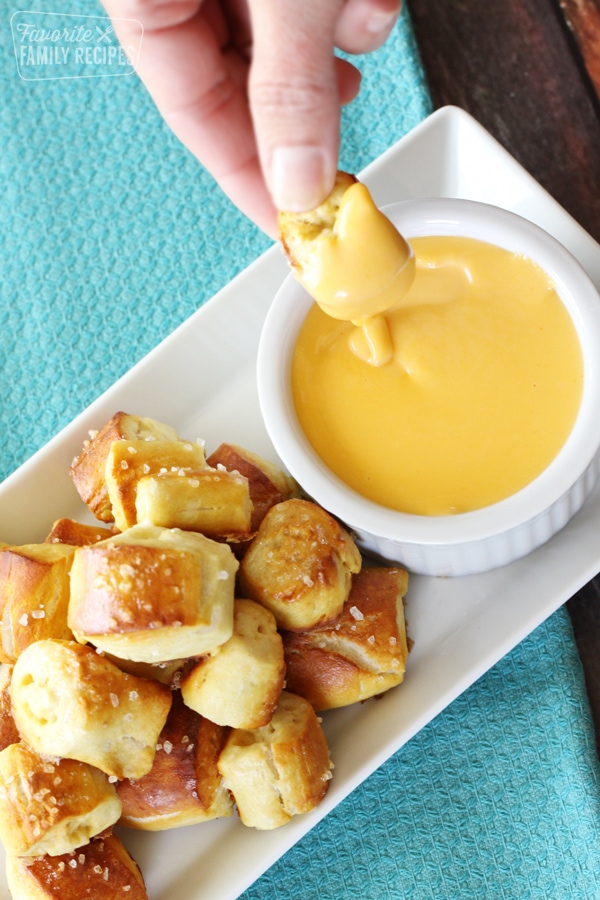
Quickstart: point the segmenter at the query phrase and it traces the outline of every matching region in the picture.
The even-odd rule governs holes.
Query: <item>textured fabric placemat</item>
[[[229,203],[194,159],[168,131],[135,76],[30,81],[19,77],[9,19],[20,7],[3,4],[0,25],[0,371],[1,479],[11,472],[269,245],[269,241]],[[357,900],[470,898],[597,898],[600,894],[600,794],[594,740],[580,666],[566,612],[562,609],[414,738],[245,893],[244,899]],[[386,47],[359,63],[364,78],[361,97],[344,112],[341,165],[357,172],[430,113],[431,106],[406,12]],[[59,0],[52,13],[104,15],[92,1]],[[48,3],[31,2],[26,9],[49,13]]]

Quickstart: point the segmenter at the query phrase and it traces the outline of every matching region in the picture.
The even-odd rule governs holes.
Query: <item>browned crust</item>
[[[30,859],[12,857],[7,860],[7,874],[9,886],[14,897],[20,900],[90,900],[117,900],[126,897],[130,900],[149,900],[141,871],[119,838],[110,832],[94,838],[85,848],[55,857],[46,856]]]
[[[403,598],[407,590],[408,578],[406,571],[400,568],[365,567],[359,574],[354,576],[352,589],[338,620],[328,626],[301,633],[282,632],[287,670],[287,688],[305,697],[317,711],[353,704],[388,690],[403,681],[408,650],[404,625]]]
[[[12,673],[12,665],[2,664],[0,667],[0,751],[12,744],[19,742],[20,736],[13,716],[12,707],[12,702],[10,694],[10,681]]]
[[[255,533],[269,509],[278,503],[299,496],[299,488],[292,479],[274,466],[256,455],[237,445],[223,443],[207,458],[207,465],[216,468],[221,465],[229,472],[238,472],[248,480],[250,495],[253,507],[249,533]]]
[[[129,416],[120,410],[96,433],[90,436],[90,440],[86,441],[80,454],[72,463],[70,469],[70,474],[76,489],[83,501],[98,519],[105,522],[113,521],[112,509],[105,480],[105,465],[112,442],[125,437],[124,423]]]
[[[114,534],[113,530],[94,525],[88,525],[69,518],[61,518],[55,521],[51,530],[45,539],[44,543],[59,543],[74,546],[88,546],[110,537]]]
[[[333,619],[339,615],[350,588],[351,574],[359,571],[363,560],[351,536],[337,521],[318,505],[306,500],[292,499],[276,505],[266,515],[255,538],[240,565],[240,584],[245,595],[260,602],[273,612],[280,627],[290,630],[304,630]]]
[[[117,785],[117,792],[123,806],[121,824],[144,830],[158,830],[196,823],[231,813],[234,806],[222,786],[222,779],[217,768],[217,761],[228,730],[203,718],[184,704],[179,694],[174,694],[171,711],[159,738],[153,766],[148,774],[137,780],[124,780]]]
[[[186,552],[167,547],[161,549],[135,544],[103,544],[78,549],[76,566],[73,571],[73,587],[69,615],[71,627],[76,633],[88,635],[119,634],[175,625],[196,625],[202,582],[201,566]]]
[[[88,841],[90,837],[115,823],[119,816],[120,807],[114,787],[97,768],[72,759],[46,759],[34,751],[25,742],[18,742],[4,749],[0,755],[0,768],[2,775],[0,790],[0,831],[7,853],[31,857],[44,852],[58,854],[75,848]]]
[[[38,640],[51,638],[68,639],[72,637],[67,622],[70,587],[69,576],[75,548],[66,545],[41,543],[0,549],[0,597],[1,635],[0,661],[11,663],[31,644]]]

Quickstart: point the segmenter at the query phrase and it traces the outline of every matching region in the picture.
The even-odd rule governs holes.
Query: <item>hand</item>
[[[351,101],[359,91],[360,75],[354,66],[334,56],[334,46],[350,53],[367,53],[383,44],[400,13],[400,0],[102,0],[122,45],[132,44],[130,19],[143,24],[144,33],[137,71],[170,128],[212,175],[235,204],[270,235],[277,235],[276,209],[300,211],[318,206],[333,186],[339,151],[340,105]]]

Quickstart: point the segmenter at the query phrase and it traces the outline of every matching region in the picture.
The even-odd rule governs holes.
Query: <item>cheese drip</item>
[[[365,184],[358,182],[348,188],[342,196],[337,216],[331,231],[320,235],[313,265],[303,280],[308,290],[324,312],[331,317],[352,322],[356,326],[350,338],[352,352],[370,364],[378,366],[390,361],[393,355],[392,339],[384,313],[398,305],[412,284],[415,271],[415,260],[412,248],[391,222],[375,205]]]

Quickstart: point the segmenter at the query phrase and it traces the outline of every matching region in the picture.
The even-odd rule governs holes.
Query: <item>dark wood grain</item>
[[[571,30],[578,45],[585,67],[596,92],[600,98],[600,0],[559,0],[561,8],[568,26]]]
[[[600,241],[600,104],[598,92],[600,41],[600,0],[413,0],[406,0],[435,107],[453,103],[471,113],[555,198],[595,239]],[[600,575],[575,595],[567,604],[584,672],[596,734],[597,745],[600,750]]]
[[[599,102],[589,78],[582,77],[585,70],[575,41],[565,22],[558,0],[445,0],[407,0],[434,105],[454,104],[470,112],[596,239],[600,241],[600,133]]]

